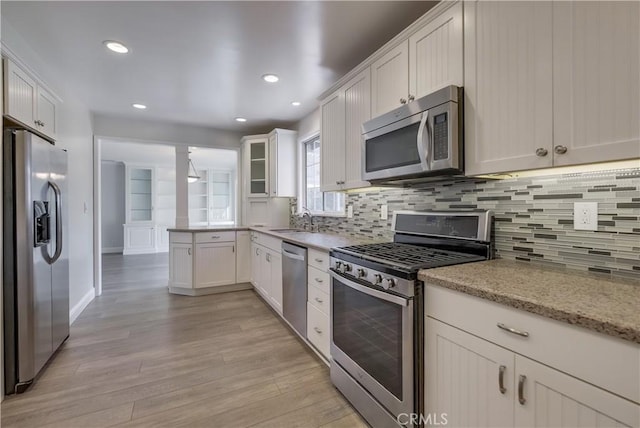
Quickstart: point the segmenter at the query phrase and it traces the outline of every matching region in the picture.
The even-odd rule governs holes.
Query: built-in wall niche
[[[200,148],[189,147],[190,158],[194,165],[198,176],[198,180],[188,184],[189,208],[189,225],[194,226],[217,226],[232,225],[236,223],[237,185],[237,169],[238,155],[236,150]]]

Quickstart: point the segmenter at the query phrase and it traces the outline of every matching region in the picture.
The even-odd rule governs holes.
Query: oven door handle
[[[330,273],[331,277],[335,279],[345,285],[351,288],[377,298],[402,306],[408,306],[410,300],[405,298],[373,289],[369,287],[364,286],[354,282],[336,273],[332,270]]]

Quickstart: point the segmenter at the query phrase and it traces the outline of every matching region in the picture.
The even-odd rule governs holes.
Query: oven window
[[[366,164],[366,171],[370,172],[420,163],[420,157],[417,148],[417,136],[421,122],[418,122],[413,124],[385,134],[366,140],[366,148],[365,152]]]
[[[402,315],[403,307],[365,294],[344,285],[333,278],[333,342],[356,363],[401,401],[402,399],[402,364],[403,360],[402,347]]]

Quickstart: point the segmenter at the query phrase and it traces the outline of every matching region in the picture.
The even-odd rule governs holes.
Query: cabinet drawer
[[[328,273],[320,270],[312,266],[308,266],[308,284],[318,288],[325,293],[330,293],[330,277]]]
[[[192,237],[193,239],[192,233],[180,232],[170,232],[169,235],[170,243],[175,243],[192,244]]]
[[[308,254],[308,264],[324,272],[328,272],[329,268],[329,256],[328,252],[324,252],[312,249],[309,249]]]
[[[195,242],[198,243],[223,242],[231,242],[235,241],[235,231],[223,231],[221,232],[202,232],[196,233]]]
[[[327,315],[329,314],[330,296],[329,294],[316,287],[312,285],[308,285],[308,300],[310,304],[311,304]]]
[[[266,234],[253,231],[252,234],[252,241],[258,244],[268,248],[277,252],[277,253],[281,253],[282,249],[282,240],[280,239]]]
[[[636,344],[580,327],[547,318],[459,292],[436,286],[427,286],[425,293],[425,314],[429,317],[436,319],[532,359],[638,403],[640,399],[640,391],[636,380],[640,378],[640,367],[638,363],[640,351]],[[527,338],[504,330],[498,327],[498,322],[510,328],[529,333]]]
[[[307,302],[307,339],[329,360],[330,348],[329,317],[314,306]]]

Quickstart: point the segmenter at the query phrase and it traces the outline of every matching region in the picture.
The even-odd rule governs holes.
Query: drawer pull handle
[[[218,239],[221,237],[218,235],[213,235],[212,234],[211,239]]]
[[[315,278],[315,281],[319,283],[323,283],[323,280],[319,278]]]
[[[527,402],[524,396],[524,384],[526,379],[526,375],[521,375],[519,376],[518,387],[518,400],[521,405],[523,405]]]
[[[529,337],[529,333],[525,331],[518,330],[507,326],[502,323],[497,323],[497,327],[508,332],[524,337]]]
[[[323,300],[317,297],[315,297],[315,301],[317,301],[319,303],[323,303]]]
[[[506,389],[504,386],[504,374],[506,370],[506,366],[504,365],[500,365],[499,370],[499,390],[501,394],[505,394],[506,393]]]
[[[320,328],[316,327],[314,327],[314,332],[315,330],[318,334],[322,334],[322,330]]]
[[[323,263],[324,260],[319,258],[315,258],[315,261],[318,263]]]
[[[189,256],[191,256],[191,248],[188,248],[187,251]]]

